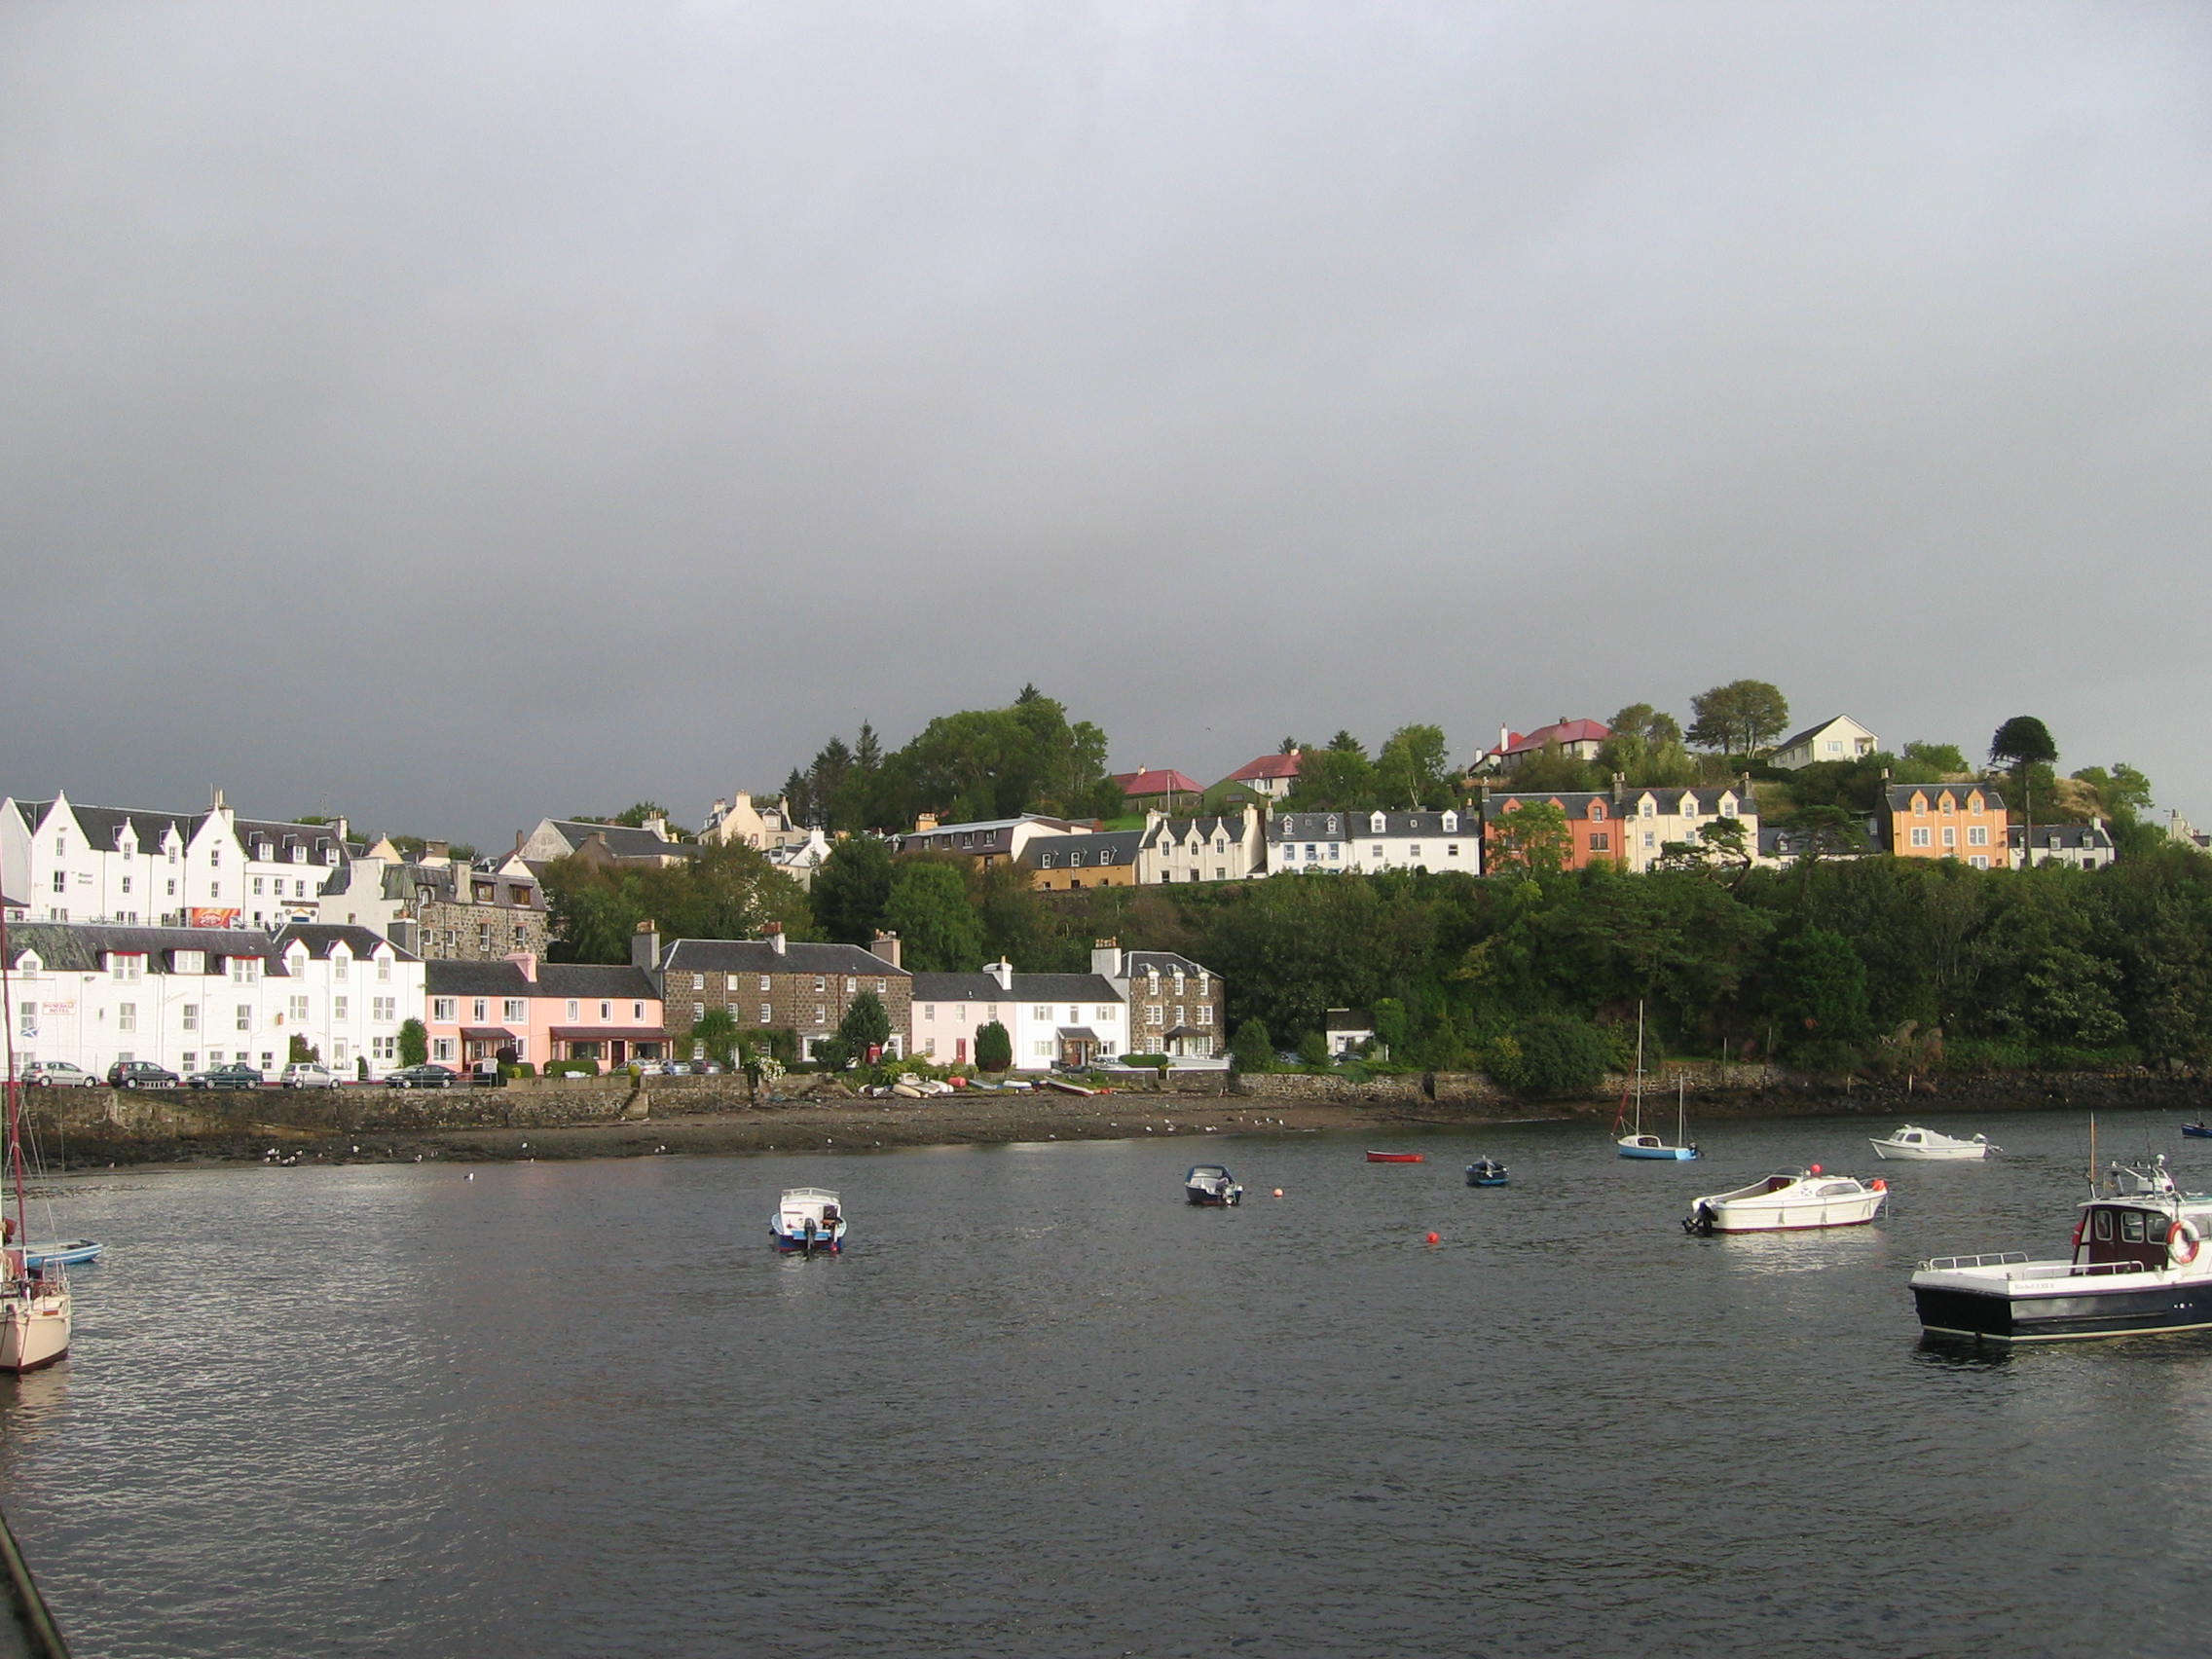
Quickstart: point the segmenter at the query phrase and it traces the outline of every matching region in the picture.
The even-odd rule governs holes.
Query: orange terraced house
[[[1894,856],[1909,858],[1957,858],[1977,868],[2011,868],[2009,812],[1999,792],[1983,785],[1892,785],[1885,791],[1889,850]]]
[[[1603,792],[1563,792],[1555,793],[1492,793],[1482,801],[1485,840],[1484,868],[1493,868],[1493,847],[1497,841],[1503,816],[1539,802],[1557,807],[1565,814],[1570,841],[1562,868],[1575,871],[1602,863],[1623,864],[1627,854],[1626,828],[1618,807],[1609,793]]]

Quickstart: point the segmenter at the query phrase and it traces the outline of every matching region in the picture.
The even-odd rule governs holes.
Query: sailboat
[[[14,1020],[6,1019],[5,1177],[14,1198],[12,1214],[0,1193],[0,1373],[22,1373],[52,1364],[67,1354],[71,1331],[71,1298],[63,1266],[50,1259],[32,1267],[28,1253],[25,1155],[18,1072],[14,1048]],[[4,914],[0,914],[0,1010],[15,1008],[8,974],[10,959]]]
[[[1640,1002],[1636,1068],[1633,1083],[1633,1124],[1629,1133],[1616,1137],[1619,1157],[1631,1159],[1673,1161],[1694,1160],[1700,1156],[1698,1149],[1686,1137],[1686,1082],[1677,1081],[1677,1133],[1674,1144],[1667,1143],[1660,1135],[1644,1133],[1641,1126],[1641,1107],[1643,1077],[1643,1009]],[[1624,1097],[1621,1113],[1616,1116],[1616,1133],[1630,1110],[1630,1100]]]

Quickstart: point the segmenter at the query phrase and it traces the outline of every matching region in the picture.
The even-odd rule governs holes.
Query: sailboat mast
[[[1641,1135],[1641,1107],[1644,1066],[1644,1005],[1640,999],[1636,1063],[1634,1083],[1635,1114],[1635,1133]]]
[[[12,992],[12,953],[8,940],[5,905],[0,903],[0,1028],[4,1028],[6,1063],[6,1155],[10,1164],[16,1202],[17,1228],[27,1239],[27,1218],[23,1162],[20,1147],[20,1088],[15,1047],[16,1013]]]

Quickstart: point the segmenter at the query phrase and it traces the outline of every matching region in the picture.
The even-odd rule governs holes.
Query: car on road
[[[389,1087],[400,1088],[445,1088],[453,1087],[460,1075],[452,1068],[433,1062],[397,1069],[386,1075],[385,1083]]]
[[[187,1086],[193,1088],[227,1089],[258,1089],[265,1086],[266,1078],[260,1070],[244,1062],[231,1062],[192,1074],[186,1080]]]
[[[289,1088],[336,1087],[338,1079],[330,1069],[316,1062],[289,1062],[279,1079],[280,1086]]]
[[[180,1081],[177,1074],[153,1062],[140,1060],[118,1060],[110,1066],[106,1080],[110,1088],[175,1088]]]
[[[28,1061],[21,1071],[20,1082],[27,1087],[96,1087],[99,1081],[97,1077],[67,1061]]]

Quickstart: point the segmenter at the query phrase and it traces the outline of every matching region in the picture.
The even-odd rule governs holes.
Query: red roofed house
[[[1113,775],[1110,781],[1121,788],[1128,804],[1133,808],[1154,808],[1172,814],[1177,797],[1188,797],[1193,800],[1203,794],[1202,788],[1193,779],[1177,770],[1141,768],[1133,773]]]
[[[1224,782],[1239,785],[1265,799],[1277,802],[1287,796],[1300,777],[1302,755],[1295,750],[1285,754],[1272,754],[1256,758],[1230,775]]]
[[[1484,772],[1504,769],[1556,744],[1564,756],[1585,761],[1595,760],[1611,734],[1605,724],[1590,719],[1568,719],[1564,717],[1524,736],[1501,726],[1498,744],[1479,757],[1472,770]]]

